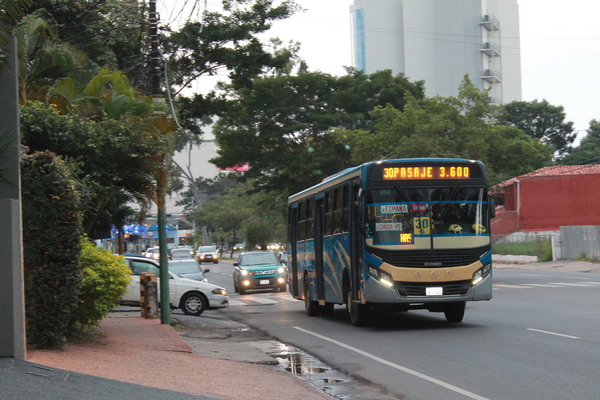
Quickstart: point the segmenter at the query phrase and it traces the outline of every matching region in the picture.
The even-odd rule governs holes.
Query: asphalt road
[[[337,306],[331,318],[305,316],[303,303],[284,293],[256,292],[240,296],[232,292],[231,263],[223,261],[210,267],[209,281],[226,287],[230,292],[231,305],[225,312],[233,318],[260,329],[281,341],[304,350],[316,356],[330,367],[385,387],[392,393],[412,400],[453,399],[531,400],[600,399],[600,373],[600,274],[574,272],[503,270],[494,270],[494,298],[488,302],[469,303],[463,323],[448,324],[442,314],[423,311],[380,315],[376,323],[360,329],[349,324],[343,306]]]

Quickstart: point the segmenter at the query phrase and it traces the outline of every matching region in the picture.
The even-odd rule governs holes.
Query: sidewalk
[[[596,263],[586,261],[574,260],[562,260],[546,262],[536,262],[537,258],[538,257],[509,255],[493,255],[493,268],[496,269],[540,270],[551,271],[580,272],[595,273],[600,273],[600,263],[596,262]]]
[[[175,392],[167,396],[163,393],[155,398],[169,400],[180,393],[196,396],[190,398],[203,399],[258,400],[271,399],[297,400],[312,399],[333,399],[302,379],[271,366],[212,358],[195,354],[172,326],[160,324],[160,320],[143,319],[138,315],[112,313],[110,317],[104,320],[98,330],[102,337],[94,343],[68,344],[64,351],[28,350],[27,361],[63,370]],[[28,397],[26,393],[18,398],[25,399],[41,397]],[[99,396],[95,398],[112,398],[116,397]]]

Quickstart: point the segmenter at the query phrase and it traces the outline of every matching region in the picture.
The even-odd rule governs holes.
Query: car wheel
[[[218,261],[213,261],[213,264],[218,264]]]
[[[207,306],[207,301],[204,295],[200,293],[195,292],[191,292],[184,295],[181,300],[180,307],[185,314],[198,316],[203,313]]]

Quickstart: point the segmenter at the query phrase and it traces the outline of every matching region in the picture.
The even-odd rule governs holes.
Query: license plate
[[[441,287],[427,287],[426,290],[426,296],[439,296],[443,295],[443,288]]]
[[[260,283],[262,285],[267,285],[271,282],[268,280],[260,280],[259,284]]]

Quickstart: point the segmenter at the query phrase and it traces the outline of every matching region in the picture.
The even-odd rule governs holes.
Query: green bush
[[[21,165],[23,235],[24,271],[27,336],[28,343],[40,347],[60,348],[64,344],[72,326],[72,315],[77,306],[81,278],[79,261],[80,251],[81,221],[79,196],[72,173],[67,164],[53,153],[45,151],[24,156]]]
[[[79,304],[74,315],[74,319],[77,329],[82,330],[93,327],[106,316],[114,307],[118,305],[120,300],[127,291],[128,285],[131,279],[131,271],[123,261],[123,256],[113,255],[110,251],[96,246],[86,236],[81,239],[81,256],[80,261],[82,269],[82,283],[79,298]]]

